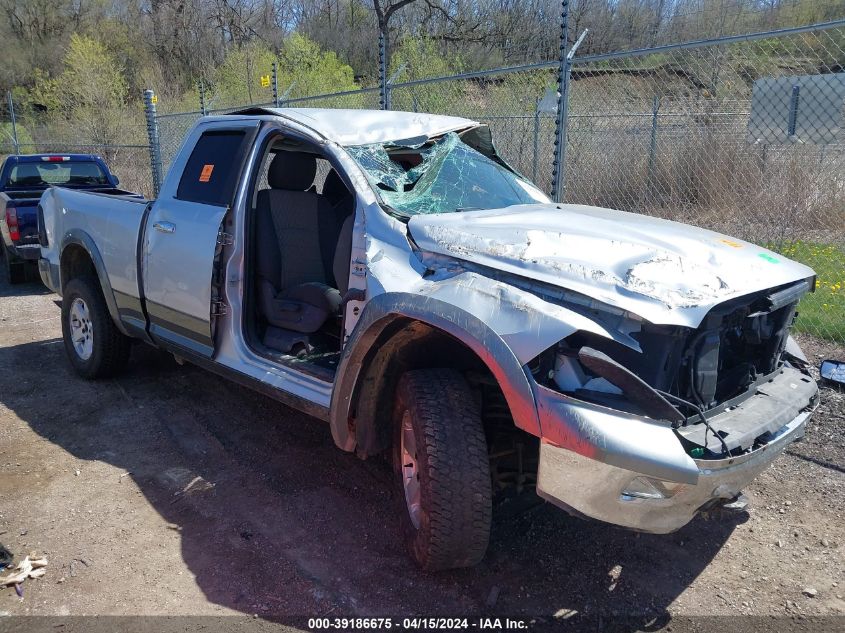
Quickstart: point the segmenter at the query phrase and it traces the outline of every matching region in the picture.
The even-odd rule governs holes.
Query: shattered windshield
[[[346,148],[349,153],[363,169],[373,187],[377,189],[384,203],[394,211],[405,216],[461,211],[500,208],[519,204],[546,203],[551,201],[541,190],[509,169],[463,142],[457,134],[449,133],[438,139],[419,145],[376,144]]]

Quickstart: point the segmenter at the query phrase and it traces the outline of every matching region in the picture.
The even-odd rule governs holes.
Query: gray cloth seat
[[[270,325],[303,333],[313,333],[320,329],[330,315],[338,313],[341,305],[341,295],[334,278],[334,263],[341,226],[329,200],[310,190],[316,173],[316,157],[310,154],[293,152],[279,152],[271,162],[268,172],[269,189],[258,191],[256,210],[256,236],[259,309]]]

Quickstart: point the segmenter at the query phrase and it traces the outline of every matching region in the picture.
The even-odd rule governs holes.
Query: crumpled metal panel
[[[412,252],[404,232],[407,226],[379,211],[368,215],[367,258],[369,296],[390,292],[413,293],[417,295],[421,303],[430,298],[455,307],[478,318],[507,343],[519,361],[524,364],[565,337],[579,330],[587,331],[628,344],[616,332],[604,327],[597,322],[562,306],[546,301],[532,293],[503,282],[460,268],[440,268],[434,275],[424,276],[426,267]]]
[[[295,122],[307,127],[327,139],[343,146],[351,146],[380,143],[394,141],[400,144],[414,144],[450,132],[464,129],[479,125],[477,122],[464,118],[441,115],[395,111],[304,108],[260,108],[262,112]]]
[[[758,246],[703,229],[656,218],[602,208],[565,204],[537,204],[490,210],[413,216],[407,225],[419,248],[568,289],[637,315],[653,323],[697,327],[712,308],[732,298],[812,277],[813,270]]]
[[[550,303],[530,293],[505,283],[467,271],[446,279],[421,284],[414,290],[423,298],[433,298],[458,307],[482,320],[507,343],[522,364],[526,364],[542,352],[576,331],[592,332],[609,339],[619,339],[617,333],[586,317],[562,306]]]

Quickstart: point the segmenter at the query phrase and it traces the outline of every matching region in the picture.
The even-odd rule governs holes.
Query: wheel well
[[[97,274],[95,266],[87,250],[82,246],[78,244],[69,244],[62,252],[60,263],[61,277],[60,276],[63,289],[69,280],[80,277],[89,276],[97,278]]]
[[[358,455],[364,457],[377,454],[389,448],[391,443],[391,423],[393,416],[395,392],[400,375],[409,370],[448,367],[459,371],[467,378],[483,410],[483,394],[490,390],[501,392],[493,375],[483,361],[463,342],[451,335],[422,322],[403,318],[398,318],[384,329],[374,343],[364,362],[365,368],[360,377],[353,399],[352,415]],[[510,412],[505,403],[505,410],[511,425]]]

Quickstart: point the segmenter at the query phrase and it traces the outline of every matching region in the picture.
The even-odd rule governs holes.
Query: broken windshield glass
[[[420,146],[400,146],[388,144],[379,144],[351,147],[346,149],[364,170],[370,182],[379,193],[384,203],[402,215],[425,214],[499,208],[520,204],[547,203],[550,199],[535,186],[506,167],[468,145],[456,133],[449,133],[437,140]]]

